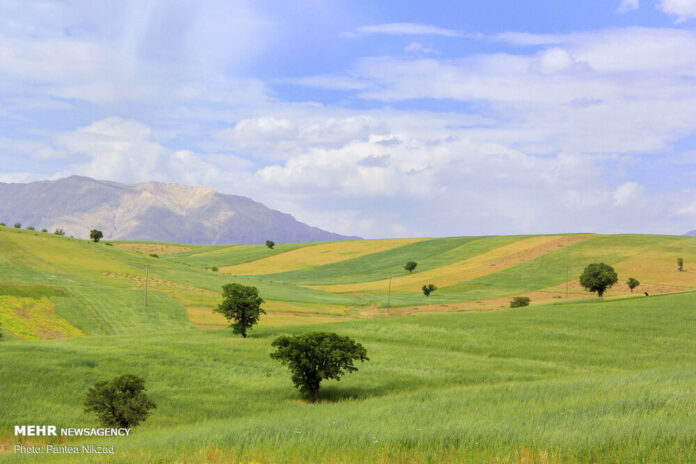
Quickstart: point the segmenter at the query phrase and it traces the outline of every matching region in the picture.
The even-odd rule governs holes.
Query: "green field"
[[[94,417],[83,413],[84,392],[97,381],[128,373],[142,376],[158,409],[129,438],[69,439],[68,443],[114,444],[115,457],[81,456],[97,462],[289,462],[296,463],[391,462],[628,463],[696,462],[696,280],[688,265],[696,262],[696,238],[634,235],[608,236],[465,237],[379,243],[380,251],[369,253],[345,242],[292,245],[175,248],[162,244],[110,245],[0,227],[0,321],[4,335],[0,342],[0,462],[75,462],[76,456],[30,456],[13,454],[15,424],[52,424],[65,427],[98,426]],[[278,335],[302,333],[313,330],[328,330],[353,337],[367,348],[370,359],[354,374],[322,384],[321,401],[313,405],[301,399],[284,367],[269,358],[271,341]],[[235,336],[211,310],[219,301],[220,287],[229,281],[255,285],[266,300],[268,314],[246,340]],[[634,296],[620,284],[601,301],[578,288],[576,280],[584,264],[601,260],[616,266],[622,283],[631,275],[642,282]],[[515,295],[532,295],[532,307],[476,312],[503,307]],[[282,262],[283,273],[236,275],[234,269],[266,269]],[[429,298],[418,291],[422,281],[445,284]],[[391,309],[387,310],[384,280],[392,275]],[[407,259],[420,263],[412,276],[402,268]],[[149,279],[148,306],[143,305],[146,264]],[[686,260],[685,272],[676,271],[676,257]],[[24,445],[50,443],[45,439],[25,439]],[[296,253],[298,268],[283,253]],[[564,300],[568,272],[569,300]],[[156,248],[160,258],[148,256]]]

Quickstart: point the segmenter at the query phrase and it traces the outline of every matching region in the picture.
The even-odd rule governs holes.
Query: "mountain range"
[[[207,187],[197,187],[168,183],[149,182],[131,185],[76,176],[52,181],[42,181],[27,183],[0,183],[0,221],[10,225],[17,223],[51,231],[59,228],[74,237],[88,238],[90,229],[101,229],[105,239],[124,240],[163,241],[181,243],[212,244],[261,244],[270,239],[277,243],[325,241],[359,239],[328,232],[297,221],[293,216],[269,208],[247,197],[223,194]]]

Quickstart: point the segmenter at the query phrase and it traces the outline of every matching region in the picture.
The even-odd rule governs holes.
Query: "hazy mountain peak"
[[[0,184],[0,221],[10,224],[20,221],[23,225],[52,230],[62,228],[70,235],[87,238],[92,228],[103,230],[106,239],[163,241],[207,244],[230,243],[260,244],[269,239],[279,243],[352,239],[356,238],[331,233],[299,222],[290,215],[273,210],[246,197],[222,194],[208,187],[197,187],[171,183],[149,182],[129,185],[77,176],[62,179],[21,184]]]

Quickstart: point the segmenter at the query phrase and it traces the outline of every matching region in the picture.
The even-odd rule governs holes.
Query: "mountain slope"
[[[70,235],[86,238],[93,227],[102,230],[106,239],[163,241],[183,243],[216,244],[230,243],[259,244],[268,239],[278,242],[305,242],[339,240],[355,238],[332,233],[301,223],[288,214],[273,210],[246,197],[222,194],[210,188],[151,182],[131,185],[74,176],[54,181],[43,181],[24,184],[0,184],[0,221],[10,224],[19,222],[26,226],[49,229],[62,228]]]

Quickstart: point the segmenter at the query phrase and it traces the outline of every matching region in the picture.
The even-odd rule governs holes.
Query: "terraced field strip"
[[[234,266],[220,267],[220,272],[236,275],[254,275],[273,274],[316,267],[380,252],[408,244],[426,240],[422,238],[404,239],[361,240],[324,243],[305,247],[279,254],[266,258]]]
[[[193,249],[189,246],[168,244],[164,243],[141,243],[119,242],[110,242],[114,247],[142,254],[150,254],[152,253],[160,255],[164,255],[178,253]]]
[[[399,277],[392,279],[391,286],[392,291],[419,292],[422,285],[433,281],[439,287],[446,287],[464,281],[510,268],[548,253],[593,237],[593,235],[541,236],[526,238],[465,260],[438,268]],[[307,286],[307,287],[335,293],[380,292],[386,292],[389,283],[387,278],[379,281],[352,284]]]

